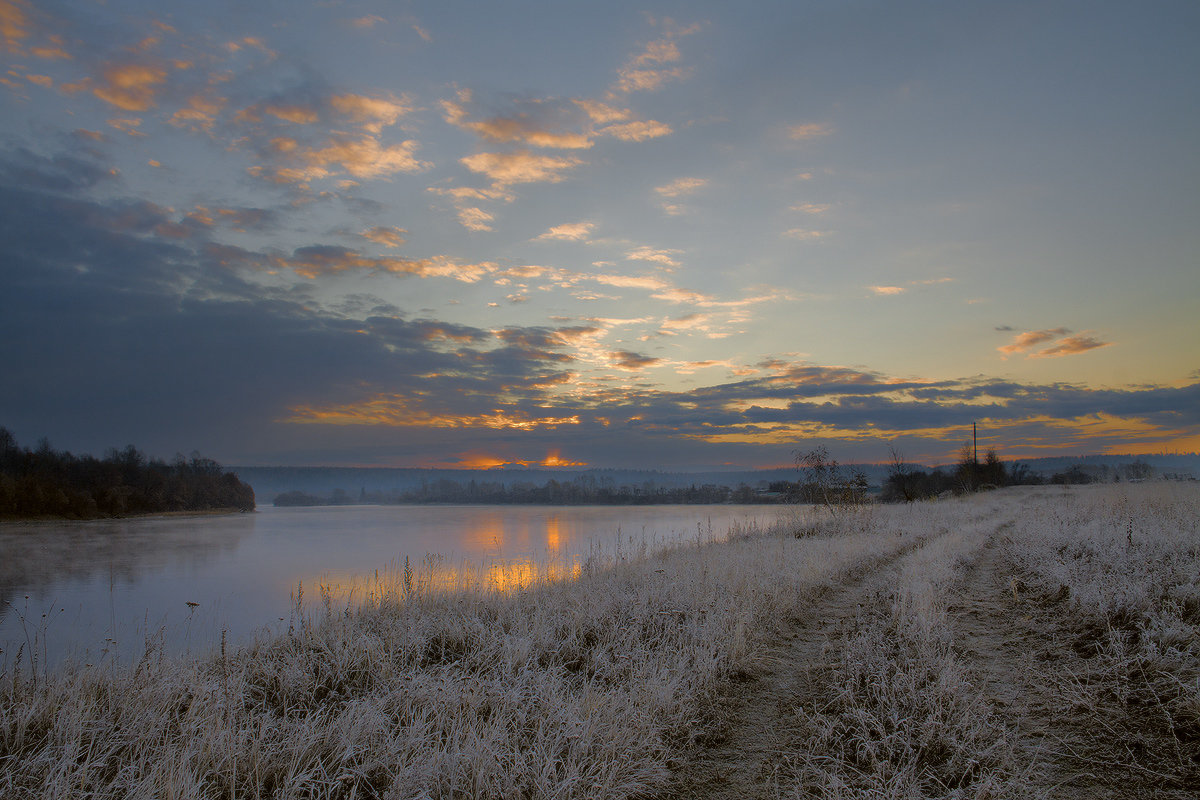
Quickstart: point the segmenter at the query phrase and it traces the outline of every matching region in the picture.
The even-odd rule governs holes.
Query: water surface
[[[148,637],[158,638],[169,653],[192,654],[210,650],[224,632],[234,644],[265,628],[286,628],[294,614],[296,591],[302,586],[306,603],[319,597],[322,585],[338,600],[369,583],[377,570],[401,570],[405,557],[418,568],[428,554],[437,554],[446,574],[469,572],[502,588],[539,573],[567,573],[592,553],[635,552],[643,543],[650,548],[688,539],[723,538],[733,524],[769,524],[794,510],[786,506],[720,506],[570,507],[514,506],[358,506],[303,508],[264,507],[251,514],[0,525],[0,666],[33,651],[41,664],[59,662],[68,657],[86,664],[115,659],[123,663],[142,655]]]

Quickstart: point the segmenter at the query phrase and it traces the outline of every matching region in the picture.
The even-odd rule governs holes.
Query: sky
[[[155,457],[198,451],[229,465],[496,466],[509,464],[680,469],[781,466],[818,444],[842,461],[886,461],[892,448],[911,461],[950,462],[977,423],[980,444],[1007,459],[1066,454],[1200,452],[1200,5],[1193,2],[375,2],[179,2],[0,0],[0,422],[22,442],[97,454],[132,443]]]

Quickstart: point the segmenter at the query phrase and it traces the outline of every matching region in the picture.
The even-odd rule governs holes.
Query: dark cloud
[[[61,154],[47,157],[35,153],[24,148],[20,148],[7,154],[0,164],[0,183],[33,191],[70,192],[91,188],[113,178],[112,169],[94,160],[82,159],[76,156]]]
[[[661,363],[662,359],[645,355],[630,351],[614,351],[609,353],[609,356],[617,367],[625,370],[636,371]]]

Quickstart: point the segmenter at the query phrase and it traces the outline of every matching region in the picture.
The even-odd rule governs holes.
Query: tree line
[[[1000,459],[994,450],[988,449],[982,462],[977,459],[969,441],[961,448],[958,461],[952,469],[925,471],[907,463],[893,447],[887,477],[882,488],[881,499],[885,502],[908,502],[951,494],[961,494],[1007,486],[1052,484],[1061,485],[1145,480],[1155,476],[1154,468],[1139,459],[1131,463],[1114,467],[1107,465],[1070,466],[1047,477],[1022,463],[1007,464]]]
[[[66,451],[56,451],[44,437],[36,449],[21,448],[10,431],[0,426],[0,517],[49,517],[81,519],[170,512],[223,510],[252,511],[255,507],[254,490],[216,462],[194,452],[187,458],[178,454],[172,463],[148,458],[131,444],[123,449],[110,449],[102,460],[89,455],[76,456]]]
[[[285,492],[275,497],[274,506],[350,505],[355,504],[479,504],[496,505],[519,504],[542,505],[647,505],[670,504],[776,503],[785,501],[782,497],[759,491],[744,484],[734,488],[709,484],[667,488],[648,481],[638,486],[624,485],[616,486],[589,476],[581,476],[573,480],[561,481],[552,479],[541,485],[528,482],[506,483],[471,480],[467,482],[444,479],[423,482],[421,486],[404,491],[382,492],[360,491],[356,496],[338,488],[326,497],[300,491]]]

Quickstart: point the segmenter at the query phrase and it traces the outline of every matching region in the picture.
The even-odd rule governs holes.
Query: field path
[[[1095,709],[1080,708],[1064,697],[1063,687],[1070,675],[1087,676],[1089,661],[1074,650],[1080,634],[1071,626],[1064,598],[1032,597],[1004,556],[1001,531],[989,541],[968,571],[957,597],[952,597],[949,609],[956,649],[980,680],[980,692],[1016,733],[1016,749],[1021,760],[1030,770],[1029,777],[1052,798],[1088,798],[1092,800],[1112,800],[1116,798],[1160,798],[1193,796],[1171,793],[1178,783],[1139,764],[1142,759],[1134,749],[1142,745],[1104,724],[1104,714],[1122,712],[1110,708],[1098,716]]]
[[[774,771],[786,744],[785,718],[794,713],[795,698],[812,695],[831,641],[854,618],[893,563],[934,537],[913,537],[904,547],[881,558],[873,559],[854,570],[839,583],[816,588],[809,596],[803,615],[782,622],[772,639],[759,644],[759,668],[733,682],[718,702],[725,727],[687,754],[687,762],[677,765],[670,784],[655,800],[761,800],[778,798]]]

